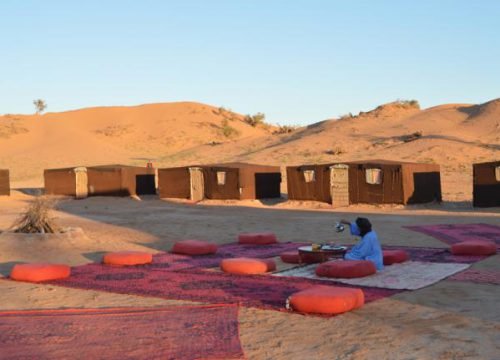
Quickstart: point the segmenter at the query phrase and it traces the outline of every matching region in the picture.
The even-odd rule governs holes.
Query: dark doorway
[[[255,189],[256,199],[274,198],[278,198],[282,195],[280,193],[281,173],[255,173]]]
[[[152,195],[156,194],[155,179],[155,175],[136,175],[136,194],[139,195]]]

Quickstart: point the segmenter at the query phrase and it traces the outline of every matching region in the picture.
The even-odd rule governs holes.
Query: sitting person
[[[361,236],[361,240],[346,253],[344,257],[347,260],[371,260],[376,266],[377,270],[383,270],[383,253],[376,233],[372,230],[372,226],[367,218],[357,218],[356,221],[352,223],[346,220],[341,220],[342,225],[343,224],[349,225],[351,234],[357,236]]]

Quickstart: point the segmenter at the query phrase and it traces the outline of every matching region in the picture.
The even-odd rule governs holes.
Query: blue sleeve
[[[364,259],[369,255],[371,254],[372,250],[371,238],[368,233],[366,236],[362,238],[360,242],[353,247],[348,253],[349,256],[353,259]]]
[[[358,236],[360,236],[360,230],[356,223],[354,223],[354,222],[350,224],[350,229],[351,235]]]

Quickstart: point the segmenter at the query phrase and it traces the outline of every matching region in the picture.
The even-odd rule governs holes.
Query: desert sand
[[[220,244],[234,242],[239,232],[273,230],[281,241],[302,241],[355,243],[355,238],[333,232],[334,220],[364,215],[371,219],[384,245],[398,245],[444,247],[448,246],[429,236],[404,229],[404,225],[481,222],[500,226],[500,212],[496,209],[471,209],[471,163],[500,159],[500,99],[478,105],[452,104],[421,110],[417,107],[391,103],[354,117],[327,120],[284,134],[274,134],[276,126],[251,126],[243,121],[243,116],[228,110],[197,103],[152,104],[134,107],[95,108],[39,115],[7,115],[0,117],[0,168],[10,168],[13,190],[11,197],[0,197],[0,272],[5,277],[15,263],[37,261],[64,262],[73,266],[99,260],[104,252],[114,250],[168,251],[176,240],[191,238],[210,240]],[[364,159],[370,158],[441,163],[444,203],[418,206],[359,206],[333,210],[329,205],[309,202],[205,201],[197,205],[162,200],[149,195],[141,199],[96,197],[83,200],[60,199],[54,212],[56,223],[67,231],[56,235],[18,235],[6,231],[43,184],[43,168],[118,163],[142,165],[150,158],[157,167],[228,161],[242,161],[282,165]],[[246,356],[252,359],[496,359],[500,352],[500,312],[497,305],[500,294],[499,286],[444,280],[432,286],[373,302],[356,311],[331,318],[314,317],[241,307],[239,317],[241,342]],[[29,284],[0,279],[0,310],[148,306],[183,303],[177,301],[72,289],[48,285]],[[471,267],[500,270],[500,254],[477,263]],[[421,131],[421,136],[409,142],[407,136]],[[228,125],[235,130],[225,134]]]
[[[332,318],[313,317],[247,308],[241,308],[239,316],[241,343],[248,359],[368,359],[381,358],[404,359],[495,359],[499,351],[500,329],[500,315],[497,304],[500,293],[499,286],[445,280],[427,288],[407,292],[368,304],[359,310]],[[234,242],[238,233],[244,231],[272,230],[283,241],[354,242],[353,237],[333,232],[334,220],[343,217],[351,218],[363,210],[359,209],[341,213],[323,209],[294,209],[271,205],[242,206],[229,203],[192,205],[170,202],[150,196],[142,199],[94,197],[83,200],[60,199],[55,214],[57,225],[72,229],[65,233],[56,235],[19,235],[6,232],[0,234],[0,273],[6,276],[14,263],[28,261],[56,261],[76,265],[100,260],[104,251],[120,249],[138,249],[153,252],[169,250],[174,241],[185,238],[205,239],[219,243]],[[51,285],[39,285],[0,280],[0,309],[94,308],[98,307],[157,306],[183,303],[168,300],[64,288]],[[441,247],[448,246],[432,237],[404,229],[403,225],[419,224],[483,222],[500,226],[500,214],[493,212],[478,212],[449,209],[390,209],[384,212],[368,209],[366,215],[372,220],[384,244]],[[6,230],[29,200],[29,196],[16,191],[10,198],[0,199],[0,229]],[[500,254],[473,265],[474,268],[500,269]]]

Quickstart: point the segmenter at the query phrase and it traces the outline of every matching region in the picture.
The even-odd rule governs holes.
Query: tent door
[[[88,179],[87,172],[86,168],[82,167],[78,168],[74,168],[75,175],[75,195],[77,199],[87,198],[88,194]]]
[[[349,186],[348,165],[339,164],[330,167],[330,179],[331,189],[332,207],[344,207],[349,206]]]
[[[191,197],[190,197],[192,201],[200,201],[204,199],[204,179],[203,172],[202,168],[189,168],[190,176],[190,191]]]

